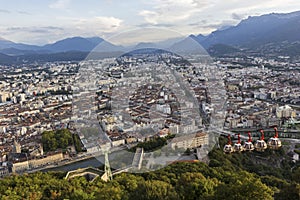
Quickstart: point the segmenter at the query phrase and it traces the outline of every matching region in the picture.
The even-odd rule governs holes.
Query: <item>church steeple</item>
[[[20,143],[17,142],[17,139],[14,139],[13,150],[12,152],[15,153],[21,153],[21,147]]]

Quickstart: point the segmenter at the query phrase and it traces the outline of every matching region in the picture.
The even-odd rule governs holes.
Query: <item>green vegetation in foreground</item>
[[[270,187],[262,183],[261,179],[252,174],[242,170],[238,171],[229,170],[221,167],[215,168],[211,168],[203,163],[177,163],[158,171],[141,174],[133,174],[125,173],[114,176],[113,181],[106,183],[97,178],[94,182],[87,182],[85,178],[80,177],[69,180],[63,179],[64,173],[40,173],[17,175],[0,180],[0,189],[1,199],[86,199],[90,200],[97,199],[113,200],[124,199],[142,199],[140,200],[155,199],[161,200],[170,199],[236,199],[240,198],[245,199],[272,199],[273,192]]]
[[[284,200],[288,199],[292,200],[299,199],[300,195],[300,167],[295,165],[292,171],[289,175],[284,174],[284,170],[280,170],[274,173],[273,172],[277,166],[271,166],[260,171],[260,167],[265,165],[262,163],[258,163],[259,168],[254,167],[250,167],[253,173],[248,172],[245,170],[250,162],[252,153],[224,155],[221,149],[216,148],[211,151],[209,155],[211,160],[210,166],[204,163],[178,163],[170,165],[160,170],[141,174],[134,174],[124,173],[116,175],[112,181],[107,183],[98,178],[93,182],[88,182],[84,177],[79,177],[69,180],[63,178],[65,173],[60,172],[36,173],[32,174],[16,175],[0,180],[0,199],[83,199],[94,200],[92,199],[117,200],[135,199],[148,200],[182,199],[186,200],[203,199],[209,200],[222,199],[264,199],[262,200],[275,199]],[[274,154],[266,151],[266,156]],[[221,138],[221,143],[226,141]],[[273,155],[281,154],[280,151]]]

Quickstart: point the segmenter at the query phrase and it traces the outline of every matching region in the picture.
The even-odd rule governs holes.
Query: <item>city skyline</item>
[[[36,44],[40,45],[50,43],[67,37],[78,36],[89,37],[94,36],[98,36],[105,39],[115,34],[134,29],[148,27],[166,28],[177,31],[184,35],[193,34],[208,34],[215,30],[234,25],[245,19],[249,16],[261,15],[271,13],[284,13],[296,11],[300,4],[300,2],[294,0],[280,1],[269,0],[262,3],[256,0],[248,2],[232,0],[224,2],[216,0],[197,1],[193,0],[184,1],[180,0],[171,1],[167,0],[137,1],[128,1],[124,2],[116,0],[95,1],[91,1],[84,3],[74,0],[39,1],[33,0],[24,2],[15,0],[8,2],[3,2],[0,11],[0,37],[8,40],[30,44]]]

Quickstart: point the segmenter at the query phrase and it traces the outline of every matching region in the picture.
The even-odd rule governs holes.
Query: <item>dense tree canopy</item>
[[[159,199],[229,199],[235,199],[235,197],[243,197],[243,199],[247,199],[259,197],[259,199],[272,199],[273,192],[270,187],[262,183],[260,178],[252,174],[245,171],[228,171],[222,168],[211,168],[203,163],[176,163],[158,171],[141,174],[129,174],[125,173],[116,175],[111,182],[104,182],[100,179],[97,179],[93,182],[88,182],[85,178],[80,177],[67,180],[63,178],[64,173],[54,173],[50,172],[46,173],[37,173],[11,176],[0,180],[0,193],[2,199],[90,199],[110,199],[114,200],[121,199]]]
[[[209,155],[211,161],[209,165],[200,162],[196,163],[179,162],[168,166],[160,170],[138,174],[123,173],[114,176],[113,180],[109,182],[104,182],[99,178],[90,183],[83,177],[78,177],[68,180],[64,179],[65,172],[58,172],[38,173],[19,175],[14,175],[0,180],[0,199],[86,199],[91,200],[95,199],[114,200],[128,200],[135,199],[148,200],[181,199],[185,200],[204,199],[209,200],[222,199],[262,199],[266,200],[271,199],[300,199],[300,193],[299,174],[300,170],[298,166],[294,167],[291,178],[287,177],[283,178],[272,175],[272,173],[264,169],[264,174],[259,174],[256,167],[252,169],[254,173],[251,173],[245,170],[245,165],[249,163],[247,155],[227,155],[223,154],[221,149],[213,149]],[[277,171],[281,177],[281,171]],[[274,169],[271,167],[269,171]]]
[[[133,149],[134,152],[137,147],[144,148],[144,151],[148,152],[149,151],[154,151],[161,148],[165,145],[167,144],[167,139],[165,138],[154,138],[156,139],[152,139],[149,141],[139,143],[139,144],[135,147]]]
[[[42,137],[42,142],[44,150],[45,151],[54,151],[58,149],[66,149],[67,147],[71,145],[75,145],[77,151],[80,151],[81,149],[81,144],[79,139],[77,135],[72,135],[72,134],[69,130],[65,129],[60,129],[62,130],[52,131],[47,131],[43,132]]]

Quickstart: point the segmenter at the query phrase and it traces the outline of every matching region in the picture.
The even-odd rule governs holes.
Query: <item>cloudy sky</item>
[[[285,13],[300,10],[300,1],[298,0],[235,0],[85,0],[9,0],[0,0],[1,5],[0,10],[0,37],[17,42],[21,42],[31,44],[43,44],[50,43],[63,38],[74,36],[85,36],[83,37],[98,36],[107,38],[114,34],[138,28],[151,27],[159,27],[174,30],[185,35],[192,34],[207,34],[214,30],[231,25],[235,25],[241,20],[251,16],[260,15],[274,12],[277,13]]]

